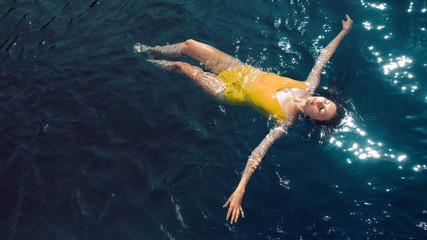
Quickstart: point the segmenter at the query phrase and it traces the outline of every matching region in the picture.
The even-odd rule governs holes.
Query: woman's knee
[[[195,46],[199,44],[199,42],[195,40],[191,39],[189,39],[185,41],[184,44],[185,50],[190,50],[194,48],[195,48]]]
[[[190,64],[186,62],[182,62],[180,61],[175,63],[175,72],[185,75],[191,78],[197,78],[202,76],[204,72],[202,69],[196,66]]]
[[[198,43],[199,42],[193,39],[188,39],[184,42],[185,44],[185,45],[189,46],[194,45]]]
[[[175,67],[177,72],[182,72],[186,70],[184,69],[188,69],[191,65],[191,64],[184,62],[179,61],[175,63]]]

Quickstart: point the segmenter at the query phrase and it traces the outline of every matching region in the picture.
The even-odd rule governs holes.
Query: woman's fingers
[[[242,218],[244,218],[244,212],[241,206],[240,207],[240,211],[242,215]]]
[[[237,206],[231,207],[230,205],[230,209],[229,207],[226,218],[226,221],[228,221],[229,219],[230,218],[230,221],[231,224],[236,223],[240,215],[241,212],[243,218],[244,216],[244,214],[241,206]],[[231,216],[231,219],[230,217]]]
[[[231,224],[236,223],[239,216],[239,208],[234,208],[233,211],[232,217],[230,222]]]
[[[233,208],[232,216],[230,220],[230,222],[232,225],[235,217],[235,211]]]
[[[239,209],[235,209],[235,213],[234,211],[235,214],[234,223],[236,223],[239,217],[239,212],[240,210]]]
[[[243,210],[242,208],[240,204],[241,203],[236,203],[236,202],[232,195],[226,202],[223,206],[223,208],[229,206],[229,208],[227,212],[226,220],[227,222],[230,218],[230,222],[231,224],[236,223],[241,213],[243,218],[244,216]]]
[[[231,213],[232,213],[232,209],[231,206],[228,210],[226,218],[226,220],[227,222],[229,218]]]
[[[346,21],[342,20],[343,30],[346,30],[348,33],[352,27],[353,20],[350,18],[348,14],[346,14],[346,18],[348,19],[344,20]]]
[[[347,19],[346,22],[349,22],[347,23],[352,24],[353,20],[350,18],[348,14],[346,14]]]
[[[230,202],[230,199],[226,200],[228,201],[223,205],[223,208],[227,207]]]

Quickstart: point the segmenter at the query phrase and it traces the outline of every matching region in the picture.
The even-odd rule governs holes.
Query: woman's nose
[[[317,104],[317,106],[323,107],[325,105],[323,101],[318,101]]]

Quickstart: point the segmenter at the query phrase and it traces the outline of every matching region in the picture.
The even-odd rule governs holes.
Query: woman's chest
[[[276,93],[276,97],[283,111],[287,116],[296,115],[298,114],[298,105],[301,105],[303,100],[305,97],[307,93],[307,91],[301,89],[293,88],[283,88],[285,89],[278,90]]]

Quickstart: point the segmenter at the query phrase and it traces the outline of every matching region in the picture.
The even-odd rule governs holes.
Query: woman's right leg
[[[190,39],[184,42],[170,45],[151,47],[143,46],[145,45],[136,44],[134,48],[136,52],[140,52],[147,51],[151,53],[154,58],[160,55],[163,56],[176,58],[181,56],[186,55],[201,62],[201,63],[210,68],[213,73],[217,74],[225,70],[229,70],[246,66],[240,60],[229,55],[209,45]]]

